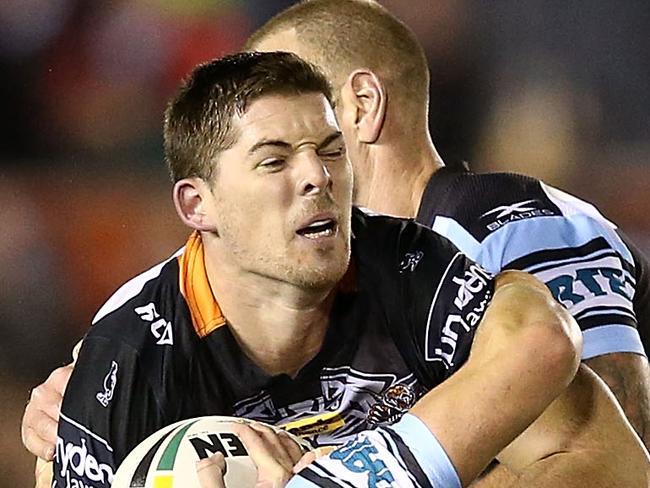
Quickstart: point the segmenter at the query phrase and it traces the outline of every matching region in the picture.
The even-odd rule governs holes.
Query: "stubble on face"
[[[238,156],[229,161],[221,161],[219,176],[213,183],[214,211],[220,216],[218,234],[221,248],[243,273],[249,273],[310,290],[321,290],[333,287],[342,277],[348,268],[350,256],[351,170],[346,159],[332,163],[330,168],[332,184],[316,195],[305,197],[295,193],[296,183],[301,176],[293,176],[291,167],[275,174],[261,174],[257,170],[241,169],[241,159],[254,139],[289,141],[293,146],[289,153],[296,165],[307,164],[301,151],[307,151],[328,135],[339,132],[332,110],[322,96],[310,94],[293,97],[256,101],[237,123],[239,131],[248,131],[241,142],[244,151],[237,152],[237,146],[231,151]],[[309,239],[295,232],[311,220],[321,214],[332,215],[337,223],[335,236],[324,239]],[[300,149],[302,144],[308,149]]]
[[[232,205],[232,202],[223,201],[218,205],[225,215],[229,215],[233,218],[224,219],[219,229],[220,236],[228,242],[229,252],[234,260],[243,270],[308,290],[320,290],[330,288],[340,280],[347,270],[350,258],[350,213],[338,208],[330,196],[325,196],[317,201],[311,201],[296,212],[289,220],[288,228],[295,229],[310,216],[325,212],[337,215],[338,227],[337,231],[344,237],[337,242],[320,245],[309,245],[308,249],[300,245],[299,236],[286,234],[286,245],[275,245],[278,241],[276,233],[262,228],[251,239],[241,239],[242,220],[248,220],[242,205]]]

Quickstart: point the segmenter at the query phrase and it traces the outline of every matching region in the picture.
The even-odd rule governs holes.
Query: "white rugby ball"
[[[254,488],[257,476],[257,470],[241,441],[232,431],[233,423],[250,422],[244,419],[220,416],[206,416],[180,421],[163,428],[148,437],[132,450],[119,467],[114,477],[112,488],[201,488],[196,471],[196,462],[217,452],[222,452],[225,458],[227,467],[224,479],[227,488]],[[310,448],[306,442],[290,434],[304,449]],[[280,429],[270,426],[276,430]]]

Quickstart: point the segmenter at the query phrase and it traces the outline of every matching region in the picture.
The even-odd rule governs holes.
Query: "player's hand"
[[[258,474],[256,488],[283,488],[294,473],[317,458],[330,452],[335,448],[322,448],[306,453],[303,457],[303,452],[299,445],[283,432],[278,432],[267,426],[256,424],[238,424],[233,427],[233,432],[239,437],[257,468]],[[220,453],[216,453],[208,458],[202,460],[197,463],[197,472],[201,488],[225,488],[224,478],[227,468],[224,456]]]
[[[224,476],[226,473],[226,464],[224,456],[221,452],[216,452],[210,456],[197,462],[196,467],[199,483],[201,488],[225,488]]]
[[[32,390],[29,402],[26,407],[21,426],[22,442],[29,451],[38,457],[48,461],[53,459],[55,450],[58,421],[63,395],[74,366],[70,364],[54,370],[45,382]]]
[[[299,445],[291,439],[289,435],[283,432],[278,432],[267,426],[253,423],[251,424],[237,424],[233,430],[239,437],[258,469],[258,476],[256,488],[279,488],[284,487],[293,474],[293,468],[301,459],[303,452]]]
[[[325,456],[336,450],[336,446],[323,446],[312,450],[305,453],[296,465],[292,469],[293,473],[297,473],[320,457]]]
[[[35,488],[50,488],[52,484],[53,474],[53,461],[46,461],[38,457],[36,461],[35,472]]]

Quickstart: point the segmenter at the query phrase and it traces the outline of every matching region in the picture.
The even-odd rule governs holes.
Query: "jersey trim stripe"
[[[473,260],[476,260],[480,252],[481,246],[478,240],[467,231],[463,226],[453,219],[448,217],[437,216],[434,220],[431,228],[436,232],[451,241],[463,253]]]
[[[626,326],[635,330],[637,323],[633,318],[618,314],[601,314],[584,317],[578,321],[581,328],[584,332],[589,329],[606,325],[611,325]],[[585,342],[588,340],[586,337]]]
[[[498,270],[506,263],[511,263],[535,252],[557,249],[581,247],[593,240],[604,237],[608,244],[625,260],[632,264],[633,259],[629,250],[612,229],[600,225],[590,217],[582,215],[576,215],[569,219],[562,216],[551,216],[513,222],[506,225],[486,238],[483,242],[482,249],[477,261],[490,271],[494,269]],[[503,250],[503,252],[489,252],[494,249]]]
[[[610,324],[591,328],[583,331],[584,343],[582,355],[582,360],[590,359],[601,355],[620,352],[637,354],[645,356],[646,354],[640,340],[638,331],[628,325]]]
[[[392,452],[391,441],[394,443],[398,453],[393,455],[406,469],[409,475],[415,479],[418,486],[425,488],[434,488],[418,461],[400,435],[396,431],[389,427],[385,427],[377,432],[384,437],[386,444]]]
[[[393,456],[400,466],[401,470],[407,475],[410,481],[413,486],[420,486],[417,479],[414,474],[409,471],[404,459],[401,458],[399,454],[399,450],[392,436],[398,434],[390,433],[386,427],[375,431],[378,436],[381,436],[388,452]],[[416,467],[417,471],[427,478],[422,472],[419,466]],[[427,484],[431,487],[427,479]]]
[[[312,483],[316,486],[326,488],[339,488],[343,486],[351,488],[356,488],[352,484],[344,480],[338,478],[332,473],[326,469],[317,460],[310,465],[298,473],[298,476],[303,478]],[[288,488],[292,487],[290,482],[287,487]],[[320,471],[322,474],[317,473],[316,470]]]
[[[624,269],[629,273],[633,273],[634,269],[633,265],[621,259],[621,256],[614,251],[603,237],[597,237],[583,245],[569,248],[551,249],[544,249],[532,252],[522,257],[504,264],[504,267],[520,269],[524,269],[530,272],[544,271],[547,267],[551,268],[562,264],[577,263],[592,260],[600,259],[604,257],[613,256],[620,260]]]
[[[619,314],[624,315],[635,320],[635,317],[633,313],[629,308],[621,306],[607,305],[609,306],[596,306],[587,308],[573,315],[576,320],[580,320],[583,318],[593,315],[601,315],[605,313],[614,314]]]
[[[146,284],[159,276],[164,266],[182,253],[185,248],[181,248],[169,258],[130,280],[120,287],[105,303],[96,314],[92,321],[93,325],[100,320],[112,312],[117,310],[132,298],[136,297],[143,289]]]
[[[60,418],[77,428],[81,430],[96,440],[100,442],[106,447],[108,451],[113,452],[111,445],[107,441],[84,426],[60,412]]]
[[[205,337],[219,327],[225,324],[226,320],[212,292],[206,272],[202,240],[198,232],[193,232],[185,247],[185,251],[179,258],[179,281],[181,293],[185,298],[191,313],[192,320],[195,330],[200,337]]]
[[[399,434],[405,448],[413,457],[413,462],[420,466],[428,482],[428,486],[443,486],[447,488],[461,488],[461,483],[455,467],[443,447],[425,423],[413,414],[406,413],[399,422],[387,429]],[[401,449],[400,454],[404,455]]]

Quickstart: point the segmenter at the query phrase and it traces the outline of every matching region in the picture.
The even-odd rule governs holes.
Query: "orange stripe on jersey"
[[[226,321],[210,287],[205,267],[203,243],[198,232],[193,232],[186,243],[185,250],[182,255],[178,257],[179,265],[179,277],[180,289],[189,307],[195,330],[200,337],[205,337],[218,327],[224,325]]]

